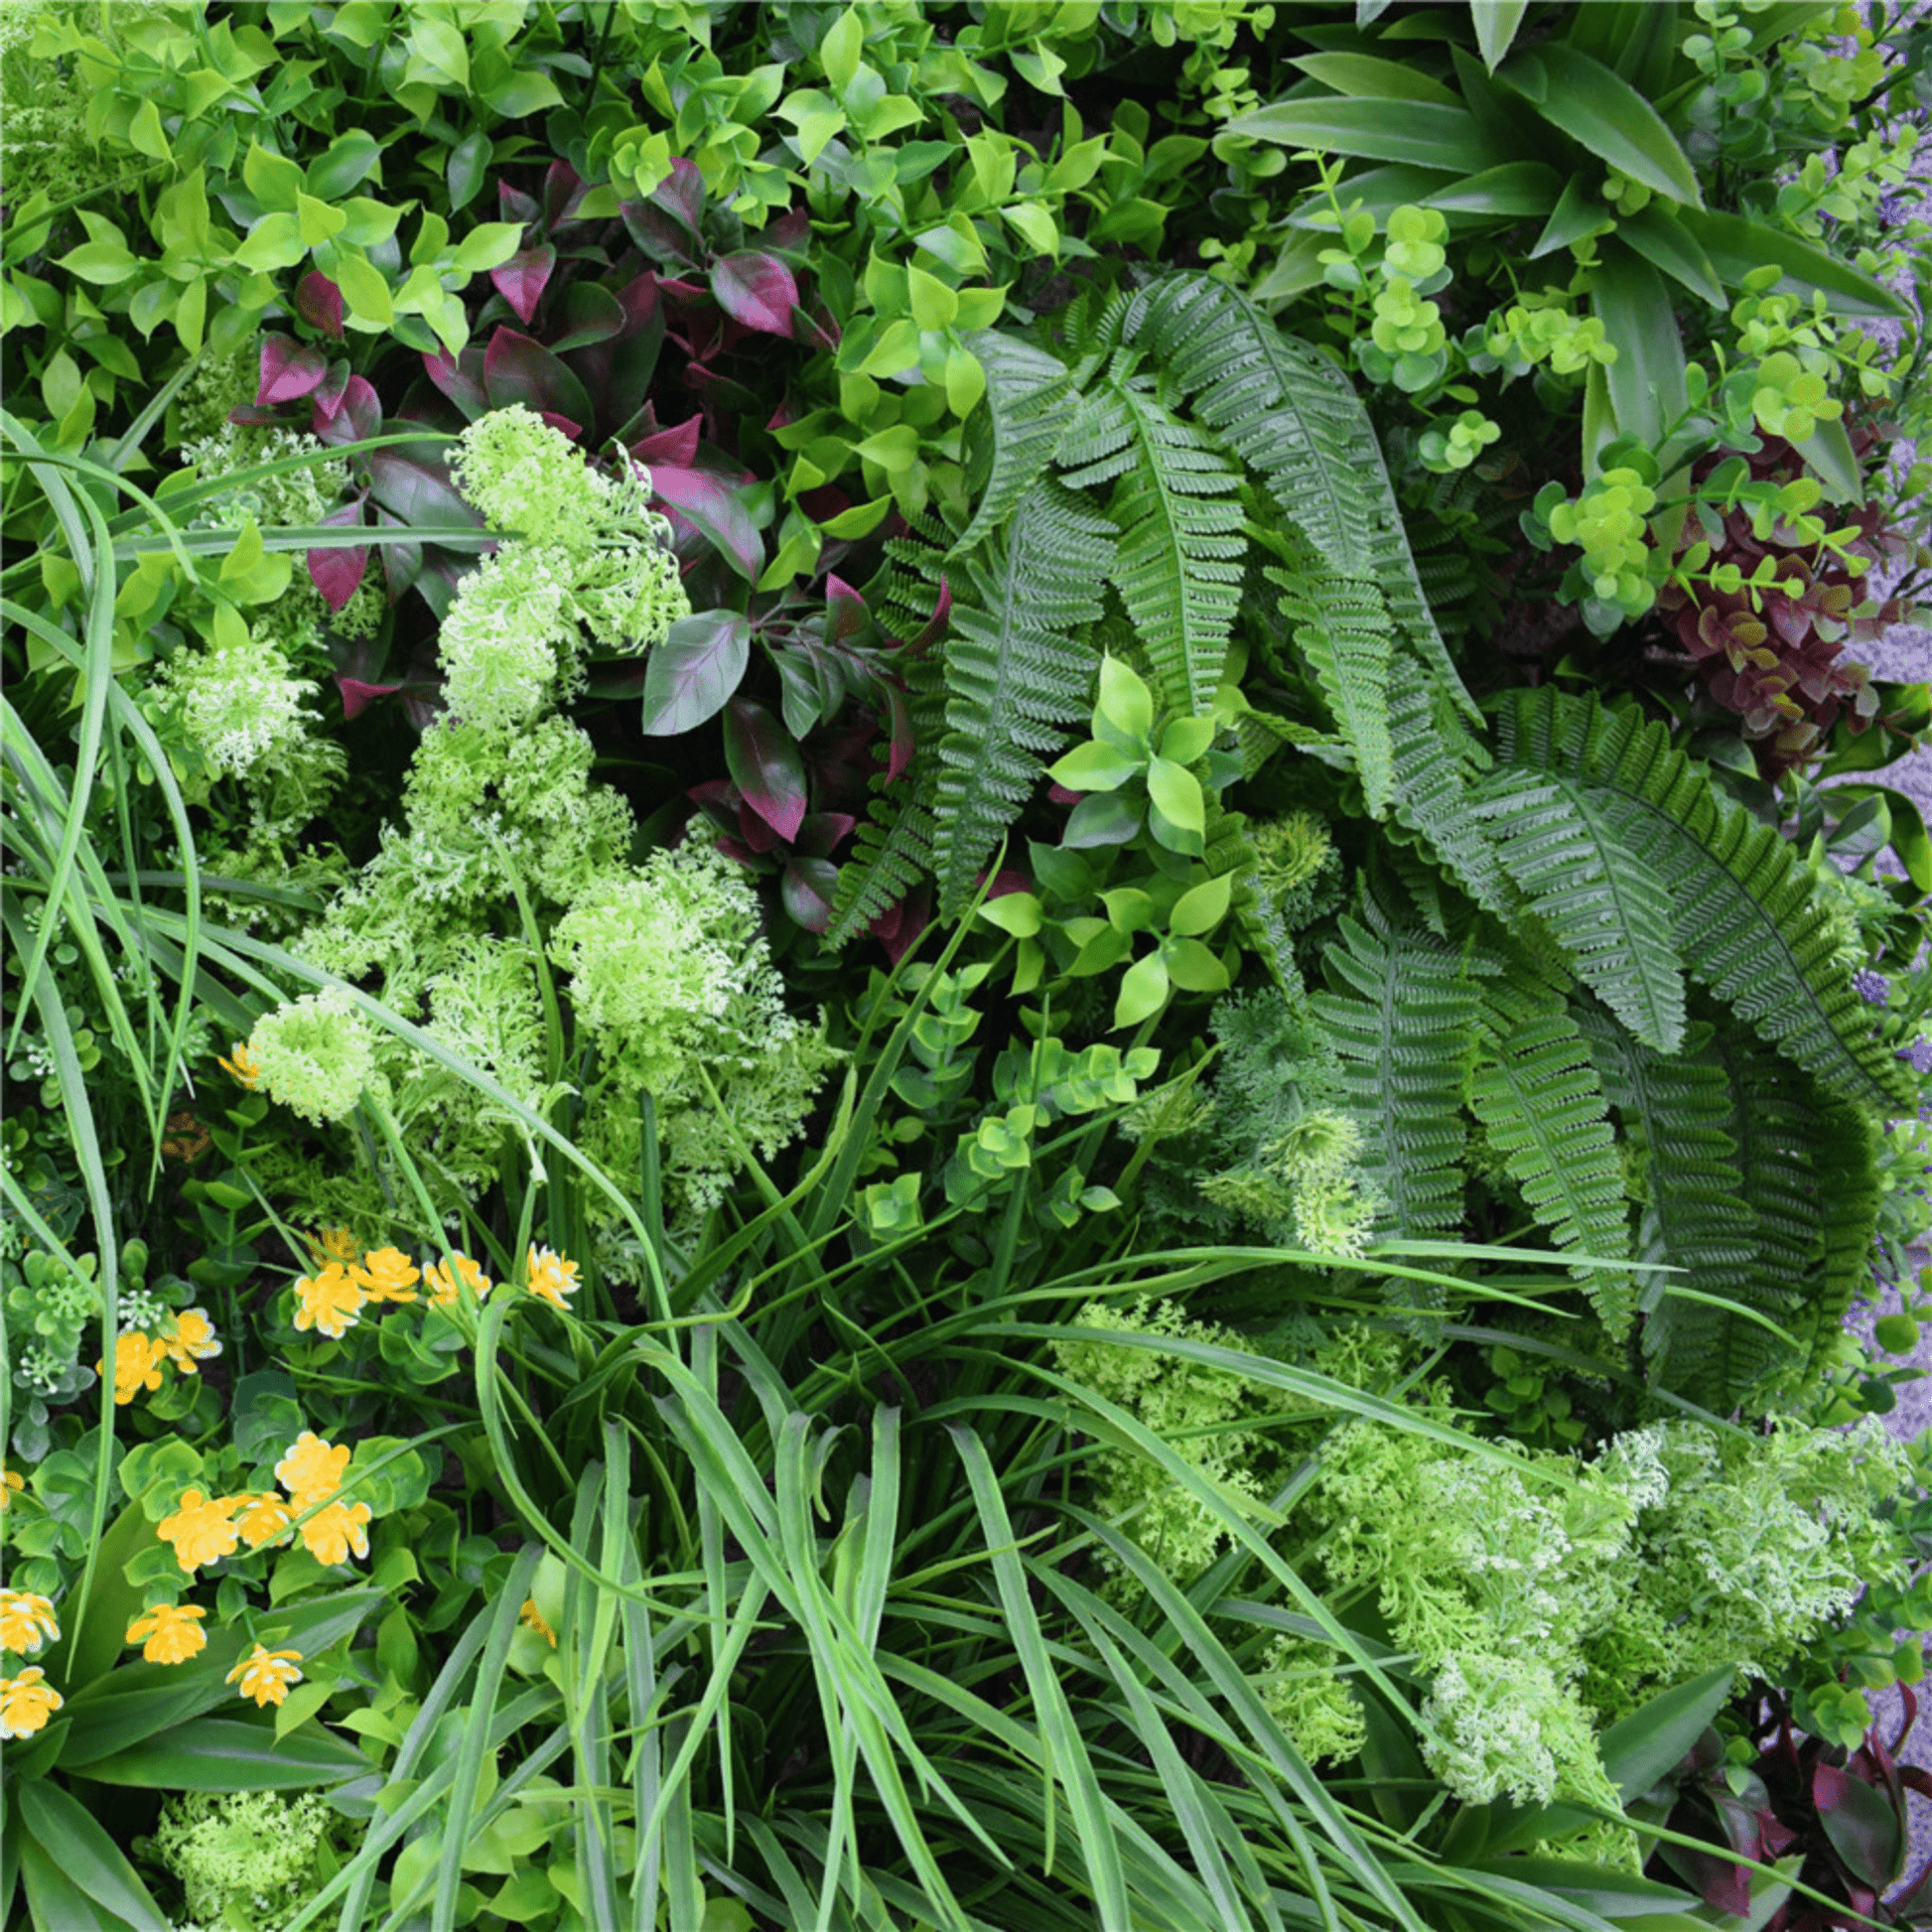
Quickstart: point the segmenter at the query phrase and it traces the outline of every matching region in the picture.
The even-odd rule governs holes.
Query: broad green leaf
[[[1674,212],[1660,204],[1653,204],[1632,216],[1621,217],[1617,225],[1617,237],[1656,267],[1715,307],[1725,307],[1725,294],[1712,261]]]
[[[258,217],[232,258],[237,266],[252,271],[264,271],[292,266],[303,259],[309,247],[303,236],[300,218],[295,212],[271,212]]]
[[[1654,448],[1688,406],[1684,350],[1667,291],[1655,269],[1611,238],[1603,243],[1591,290],[1592,307],[1604,324],[1606,339],[1617,347],[1617,359],[1606,368],[1605,374],[1619,432],[1635,434]]]
[[[1695,209],[1703,207],[1695,170],[1665,123],[1647,100],[1615,72],[1574,48],[1558,43],[1548,43],[1511,57],[1498,71],[1498,79],[1517,90],[1559,134],[1576,141],[1632,180]]]
[[[124,244],[110,241],[90,241],[80,245],[57,260],[56,265],[93,285],[110,286],[125,280],[136,271],[137,263]]]
[[[1205,833],[1204,801],[1199,781],[1189,769],[1169,759],[1158,757],[1151,761],[1148,771],[1149,794],[1156,808],[1175,827],[1200,835]]]
[[[1912,312],[1900,297],[1857,269],[1789,232],[1727,212],[1680,210],[1678,219],[1705,250],[1722,281],[1735,287],[1751,272],[1773,263],[1785,271],[1777,289],[1805,296],[1822,290],[1835,314],[1851,318],[1908,319]]]
[[[361,1753],[325,1728],[311,1727],[277,1741],[270,1724],[207,1716],[122,1752],[89,1762],[85,1775],[94,1782],[167,1791],[224,1791],[301,1789],[340,1783],[367,1772],[369,1765]]]
[[[1031,938],[1039,931],[1044,912],[1037,897],[1030,892],[1005,893],[984,902],[980,908],[980,916],[993,925],[1017,938]]]
[[[1095,714],[1096,730],[1102,723],[1113,726],[1128,746],[1138,745],[1151,732],[1156,712],[1151,688],[1130,665],[1110,653],[1102,657]]]
[[[1735,1667],[1726,1665],[1655,1695],[1636,1711],[1602,1731],[1599,1741],[1604,1767],[1626,1805],[1641,1795],[1679,1763],[1726,1700],[1737,1673]]]
[[[393,320],[393,301],[387,282],[377,269],[358,253],[339,251],[333,276],[350,313],[359,319],[387,327]]]
[[[65,1877],[85,1896],[111,1913],[115,1920],[145,1932],[167,1932],[167,1922],[139,1876],[96,1817],[65,1790],[46,1780],[24,1779],[15,1784],[13,1793],[21,1825],[56,1862]]]
[[[1114,1031],[1136,1026],[1160,1011],[1167,1002],[1171,989],[1167,965],[1158,951],[1135,962],[1123,977],[1117,997],[1113,1020]]]
[[[1117,747],[1093,739],[1076,747],[1048,768],[1047,777],[1068,789],[1085,792],[1101,792],[1115,790],[1141,768],[1141,761]]]
[[[1451,90],[1411,66],[1364,54],[1337,52],[1306,56],[1288,63],[1335,93],[1354,98],[1426,102],[1453,109],[1462,105]]]
[[[1170,930],[1177,935],[1200,936],[1212,931],[1226,915],[1230,905],[1233,881],[1232,875],[1222,875],[1190,889],[1175,902],[1169,919]]]
[[[516,222],[489,222],[481,225],[466,235],[455,251],[454,265],[460,272],[481,273],[501,266],[518,252],[523,225]]]
[[[1815,423],[1812,435],[1796,447],[1804,462],[1824,483],[1834,501],[1860,506],[1864,499],[1861,465],[1843,421],[1821,419]]]
[[[250,194],[268,209],[292,213],[296,208],[298,196],[308,185],[302,168],[286,157],[261,147],[258,142],[251,141],[243,166],[243,178]]]
[[[913,321],[922,330],[940,330],[952,325],[958,311],[958,298],[954,291],[935,277],[909,264],[906,271],[909,302]]]
[[[563,104],[563,96],[555,80],[549,73],[532,69],[525,69],[514,73],[487,89],[483,98],[492,110],[506,119],[519,119]]]
[[[1228,132],[1293,147],[1414,165],[1461,175],[1476,174],[1509,157],[1490,153],[1472,116],[1464,109],[1424,102],[1342,98],[1297,99],[1274,103],[1234,117],[1227,125]]]

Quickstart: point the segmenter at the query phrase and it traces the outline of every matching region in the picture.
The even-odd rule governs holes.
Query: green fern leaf
[[[1777,1367],[1780,1351],[1774,1336],[1739,1311],[1756,1307],[1757,1251],[1733,1135],[1735,1111],[1725,1069],[1710,1050],[1710,1027],[1693,1025],[1679,1053],[1661,1054],[1625,1033],[1602,1008],[1584,1002],[1576,1013],[1609,1101],[1616,1107],[1642,1169],[1645,1200],[1637,1258],[1669,1264],[1680,1274],[1654,1277],[1644,1293],[1644,1349],[1659,1385],[1725,1414],[1747,1388]],[[1732,1305],[1726,1308],[1669,1293],[1674,1284]]]
[[[838,871],[830,922],[822,938],[828,948],[842,947],[889,911],[914,889],[930,867],[935,824],[929,786],[914,787],[907,773],[889,788],[882,779],[873,781],[876,795],[872,818],[857,829],[852,852]]]
[[[1470,766],[1485,756],[1457,717],[1438,701],[1419,665],[1400,655],[1393,666],[1389,698],[1389,723],[1394,770],[1394,818],[1421,838],[1428,850],[1475,902],[1500,919],[1512,919],[1519,897],[1498,863],[1489,835],[1470,802]]]
[[[1816,1195],[1821,1211],[1822,1260],[1816,1286],[1792,1323],[1808,1348],[1805,1370],[1815,1377],[1852,1305],[1870,1291],[1872,1244],[1883,1194],[1878,1163],[1879,1128],[1863,1107],[1821,1095],[1813,1153]]]
[[[1580,977],[1639,1038],[1663,1051],[1676,1051],[1683,1039],[1686,998],[1681,964],[1674,946],[1672,909],[1663,883],[1627,847],[1591,789],[1558,776],[1505,768],[1479,788],[1475,810],[1493,829],[1503,867],[1528,897]]]
[[[1103,384],[1092,391],[1062,441],[1058,458],[1067,486],[1081,489],[1116,481],[1109,510],[1121,534],[1112,579],[1148,652],[1167,704],[1201,716],[1211,708],[1239,602],[1246,546],[1238,497],[1240,474],[1208,440],[1165,405],[1148,376],[1129,373],[1119,359]]]
[[[1087,712],[1099,658],[1079,632],[1099,618],[1115,552],[1113,527],[1051,480],[1041,480],[1023,497],[1008,524],[985,544],[956,561],[950,636],[945,649],[946,733],[940,741],[933,856],[942,915],[953,916],[969,899],[985,861],[1041,776],[1041,755],[1057,751],[1066,742],[1060,727]]]
[[[1147,345],[1181,389],[1195,395],[1197,413],[1268,484],[1279,509],[1336,575],[1379,585],[1396,621],[1432,672],[1473,723],[1480,717],[1445,647],[1418,576],[1379,444],[1347,374],[1312,346],[1284,335],[1262,311],[1229,285],[1202,274],[1168,275],[1136,296],[1121,331],[1126,340]]]
[[[1560,994],[1519,978],[1486,987],[1482,1005],[1483,1055],[1476,1064],[1471,1087],[1471,1105],[1539,1222],[1562,1249],[1578,1249],[1600,1260],[1626,1260],[1631,1252],[1623,1176],[1601,1084],[1582,1035]],[[1634,1276],[1580,1266],[1571,1272],[1586,1288],[1598,1316],[1613,1339],[1626,1334],[1637,1311]]]
[[[1568,775],[1598,808],[1627,851],[1662,883],[1671,912],[1674,946],[1692,974],[1836,1093],[1883,1108],[1909,1102],[1910,1088],[1836,958],[1836,939],[1817,906],[1803,866],[1779,832],[1722,796],[1659,725],[1546,688],[1507,694],[1498,720],[1501,760],[1525,769]]]
[[[1020,337],[996,331],[975,333],[969,344],[985,374],[987,384],[983,411],[975,413],[975,432],[968,485],[978,490],[973,517],[952,546],[956,554],[971,549],[1004,524],[1024,496],[1043,475],[1063,434],[1071,374],[1059,358]]]
[[[1394,753],[1389,727],[1390,668],[1395,636],[1382,599],[1373,582],[1339,579],[1317,568],[1305,572],[1268,566],[1262,574],[1283,593],[1277,603],[1297,648],[1353,753],[1370,814],[1380,819],[1387,814],[1394,785]]]
[[[1321,962],[1334,991],[1313,996],[1313,1007],[1341,1060],[1341,1102],[1364,1133],[1363,1172],[1386,1204],[1382,1230],[1406,1237],[1454,1231],[1463,1220],[1463,1093],[1473,1049],[1479,993],[1465,971],[1461,951],[1417,926],[1397,925],[1372,901],[1363,908],[1367,925],[1343,915],[1339,943],[1328,948]]]

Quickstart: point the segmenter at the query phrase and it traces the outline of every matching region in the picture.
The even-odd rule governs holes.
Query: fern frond
[[[1817,1286],[1791,1323],[1809,1349],[1804,1371],[1816,1374],[1826,1345],[1836,1337],[1852,1305],[1871,1292],[1871,1247],[1883,1194],[1877,1161],[1879,1129],[1866,1109],[1821,1094],[1814,1176],[1821,1216],[1823,1251]]]
[[[1323,967],[1333,991],[1313,996],[1312,1005],[1341,1060],[1341,1101],[1364,1135],[1363,1171],[1386,1204],[1381,1231],[1408,1237],[1454,1231],[1463,1217],[1463,1089],[1473,1049],[1478,997],[1458,949],[1417,926],[1397,925],[1371,902],[1364,906],[1365,924],[1343,915],[1339,942],[1324,953]]]
[[[1629,1221],[1619,1161],[1604,1094],[1586,1042],[1560,994],[1519,979],[1486,987],[1480,1012],[1483,1048],[1471,1084],[1471,1106],[1535,1216],[1560,1248],[1577,1249],[1601,1260],[1629,1258]],[[1617,1340],[1627,1333],[1636,1313],[1636,1289],[1632,1275],[1577,1266],[1571,1273],[1585,1286],[1603,1327]]]
[[[1483,756],[1480,748],[1446,704],[1440,707],[1421,666],[1401,655],[1394,663],[1389,692],[1389,724],[1395,779],[1393,813],[1397,822],[1421,839],[1428,850],[1473,900],[1498,918],[1510,919],[1519,897],[1498,862],[1489,837],[1470,800],[1471,764]]]
[[[890,787],[876,779],[873,816],[857,828],[852,852],[838,870],[831,919],[823,936],[823,944],[831,949],[845,945],[907,896],[930,868],[935,825],[930,785],[915,787],[907,774]]]
[[[1339,579],[1317,568],[1306,572],[1269,566],[1262,573],[1282,594],[1277,603],[1299,652],[1352,751],[1370,814],[1379,819],[1387,814],[1394,782],[1394,754],[1389,729],[1389,686],[1394,634],[1383,600],[1372,581]]]
[[[985,544],[955,562],[954,605],[945,655],[946,735],[940,740],[933,857],[942,915],[951,916],[970,898],[977,873],[1041,776],[1040,755],[1056,751],[1065,741],[1060,726],[1086,713],[1098,657],[1078,633],[1100,617],[1115,551],[1113,528],[1050,479],[1042,479],[1022,498],[1009,522]]]
[[[1267,483],[1279,508],[1337,575],[1380,585],[1396,621],[1431,671],[1473,723],[1480,715],[1449,656],[1419,580],[1379,444],[1347,374],[1314,347],[1284,335],[1264,313],[1231,286],[1202,274],[1184,273],[1166,277],[1137,294],[1122,331],[1126,341],[1145,343],[1182,389],[1194,394],[1197,412]]]
[[[1511,692],[1502,702],[1498,719],[1501,760],[1532,770],[1568,774],[1584,796],[1594,792],[1607,823],[1629,852],[1661,882],[1670,905],[1674,943],[1691,974],[1835,1092],[1882,1108],[1906,1104],[1911,1090],[1836,958],[1836,939],[1817,905],[1803,866],[1779,832],[1724,797],[1671,742],[1664,726],[1547,689]]]
[[[1019,337],[995,330],[975,334],[969,344],[986,376],[985,410],[976,416],[969,483],[979,490],[974,514],[951,548],[956,553],[967,551],[1003,525],[1026,492],[1039,480],[1052,458],[1063,431],[1071,374],[1058,357]]]
[[[1781,1352],[1774,1336],[1738,1310],[1755,1307],[1756,1250],[1733,1134],[1734,1110],[1726,1073],[1711,1051],[1709,1027],[1693,1025],[1679,1053],[1661,1054],[1630,1035],[1602,1008],[1583,1001],[1576,1014],[1605,1090],[1641,1163],[1645,1202],[1638,1244],[1639,1259],[1667,1263],[1682,1273],[1654,1278],[1644,1294],[1644,1350],[1658,1384],[1720,1413],[1727,1413],[1742,1392],[1777,1366]],[[1734,1305],[1728,1308],[1669,1295],[1673,1283]]]
[[[1595,796],[1565,777],[1505,768],[1479,788],[1474,810],[1491,828],[1503,867],[1521,888],[1578,974],[1639,1038],[1663,1051],[1676,1051],[1683,1039],[1686,998],[1682,966],[1673,943],[1672,907],[1662,882],[1627,846]]]

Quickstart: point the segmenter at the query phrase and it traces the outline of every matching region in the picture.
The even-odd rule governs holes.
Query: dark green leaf
[[[1599,1742],[1605,1769],[1626,1805],[1654,1785],[1681,1761],[1726,1699],[1737,1672],[1727,1664],[1654,1696],[1639,1709],[1601,1733]]]
[[[14,1787],[20,1822],[35,1844],[56,1861],[66,1879],[115,1918],[144,1932],[167,1932],[167,1922],[140,1878],[102,1825],[67,1791],[45,1780],[24,1780]]]
[[[1667,425],[1679,418],[1688,406],[1683,346],[1665,286],[1654,268],[1612,239],[1604,242],[1592,286],[1592,303],[1619,354],[1605,372],[1619,431],[1639,436],[1652,447],[1662,441]]]
[[[1547,42],[1534,52],[1513,55],[1500,70],[1497,78],[1517,89],[1558,133],[1577,142],[1632,180],[1691,207],[1703,207],[1695,170],[1665,123],[1646,99],[1611,69],[1572,47]]]
[[[1465,110],[1413,101],[1338,98],[1297,99],[1274,103],[1235,117],[1228,124],[1228,132],[1290,146],[1431,168],[1464,175],[1476,173],[1505,157],[1492,156],[1481,142],[1473,119]]]
[[[172,1791],[221,1792],[266,1789],[299,1789],[342,1782],[368,1771],[368,1761],[353,1747],[319,1725],[307,1725],[277,1742],[271,1724],[204,1717],[131,1749],[89,1763],[85,1776],[100,1783]]]
[[[1850,265],[1790,233],[1731,213],[1680,210],[1679,217],[1687,231],[1702,245],[1721,279],[1727,285],[1739,285],[1747,274],[1773,263],[1785,270],[1778,290],[1808,296],[1819,290],[1827,295],[1832,311],[1842,317],[1907,319],[1913,313],[1900,297]]]
[[[1496,217],[1545,216],[1555,206],[1566,184],[1556,170],[1541,162],[1521,161],[1502,164],[1433,192],[1426,197],[1429,205],[1447,212],[1466,212]]]
[[[1527,10],[1529,0],[1470,0],[1472,18],[1483,63],[1492,73],[1507,53]]]
[[[1720,308],[1725,305],[1725,291],[1710,257],[1672,210],[1656,203],[1618,221],[1617,236],[1656,267],[1711,304]]]

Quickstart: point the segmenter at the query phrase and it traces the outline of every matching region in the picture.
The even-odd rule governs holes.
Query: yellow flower
[[[557,1645],[557,1635],[542,1615],[533,1597],[525,1599],[519,1615],[519,1623],[544,1638],[553,1650]]]
[[[9,1741],[31,1735],[44,1727],[50,1715],[62,1708],[65,1699],[44,1681],[45,1672],[37,1666],[27,1669],[12,1679],[0,1678],[0,1740]]]
[[[580,1285],[578,1281],[579,1265],[547,1247],[539,1249],[533,1245],[529,1250],[527,1266],[527,1284],[529,1291],[561,1309],[568,1308],[567,1297],[575,1293]]]
[[[391,1302],[399,1304],[413,1304],[418,1299],[413,1290],[420,1277],[419,1271],[406,1255],[394,1247],[385,1247],[366,1254],[358,1266],[351,1270],[351,1279],[364,1290],[367,1300],[372,1303]]]
[[[0,1588],[0,1650],[22,1655],[37,1654],[44,1642],[58,1641],[60,1634],[51,1599],[39,1594]]]
[[[24,1491],[24,1479],[18,1472],[0,1467],[0,1515],[4,1515],[10,1507],[12,1493]]]
[[[162,1385],[161,1369],[168,1352],[165,1344],[138,1330],[121,1332],[116,1341],[114,1379],[116,1406],[129,1405],[141,1389],[156,1390]],[[104,1372],[104,1361],[96,1360],[96,1374]]]
[[[294,1285],[299,1304],[294,1322],[299,1331],[314,1327],[321,1334],[340,1339],[358,1319],[358,1311],[366,1299],[362,1289],[344,1264],[332,1262],[312,1277],[299,1277]]]
[[[199,1624],[207,1612],[196,1604],[179,1605],[161,1603],[152,1605],[129,1625],[124,1640],[130,1645],[145,1640],[143,1655],[144,1661],[164,1665],[174,1665],[187,1661],[206,1647],[208,1638]]]
[[[303,1654],[294,1650],[269,1651],[258,1642],[250,1655],[229,1672],[224,1681],[239,1684],[241,1697],[253,1699],[259,1708],[283,1704],[290,1687],[303,1680],[299,1666]]]
[[[422,1272],[424,1281],[432,1290],[430,1305],[434,1307],[454,1306],[460,1300],[460,1285],[467,1286],[478,1301],[485,1300],[493,1285],[479,1263],[460,1253],[451,1255],[451,1267],[434,1261],[426,1262]]]
[[[251,1492],[220,1499],[224,1506],[232,1505],[237,1509],[236,1528],[252,1552],[266,1545],[285,1542],[293,1514],[291,1506],[271,1492]]]
[[[318,1267],[332,1260],[353,1265],[361,1251],[351,1230],[345,1225],[324,1229],[305,1238]]]
[[[335,1447],[321,1440],[312,1432],[304,1432],[275,1469],[276,1475],[292,1498],[298,1511],[333,1495],[339,1487],[352,1453],[347,1447]]]
[[[174,1335],[162,1338],[157,1344],[178,1370],[185,1375],[199,1373],[197,1362],[220,1356],[222,1345],[205,1309],[197,1307],[178,1312]]]
[[[176,1513],[159,1524],[158,1537],[173,1544],[181,1570],[192,1575],[199,1566],[214,1562],[234,1553],[239,1535],[232,1518],[238,1500],[234,1498],[210,1499],[198,1488],[190,1488],[182,1496]]]
[[[252,1091],[257,1088],[260,1078],[259,1067],[246,1042],[236,1041],[231,1048],[232,1058],[217,1056],[217,1063],[245,1088]]]
[[[365,1526],[372,1518],[368,1504],[330,1501],[317,1514],[300,1525],[300,1533],[309,1552],[323,1565],[345,1564],[351,1549],[357,1557],[367,1558],[368,1544]]]

